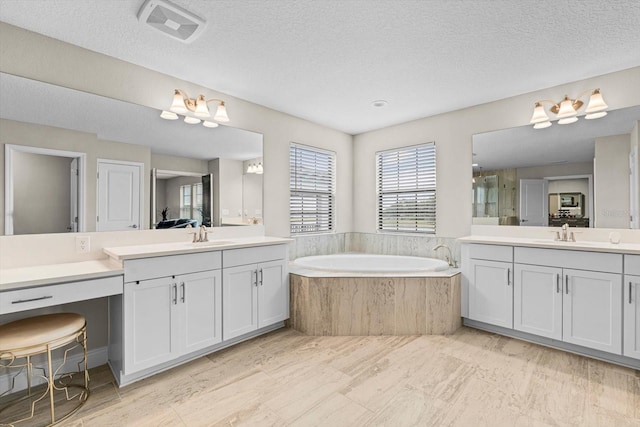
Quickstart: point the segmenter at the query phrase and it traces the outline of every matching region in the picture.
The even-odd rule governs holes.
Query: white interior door
[[[78,210],[79,174],[79,163],[77,158],[73,158],[70,164],[70,217],[68,230],[71,232],[75,232],[79,231],[78,224],[79,214]]]
[[[548,226],[548,182],[544,179],[520,179],[520,225],[529,226]]]
[[[640,229],[640,190],[639,177],[640,173],[639,166],[640,161],[637,147],[634,147],[629,156],[630,170],[630,228],[635,229]]]
[[[141,180],[143,164],[139,163],[113,161],[109,160],[98,160],[98,198],[97,231],[110,231],[140,229],[142,221],[141,197],[143,193],[141,189]]]

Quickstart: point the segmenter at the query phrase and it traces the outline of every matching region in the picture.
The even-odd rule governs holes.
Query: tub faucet
[[[440,244],[433,248],[433,251],[436,251],[438,249],[443,248],[447,249],[449,255],[445,255],[445,259],[449,265],[450,267],[457,268],[457,262],[453,257],[450,248],[445,244]]]

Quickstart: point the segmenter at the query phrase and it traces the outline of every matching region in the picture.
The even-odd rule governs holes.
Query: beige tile
[[[285,421],[279,417],[272,411],[263,405],[257,404],[253,404],[228,416],[221,420],[209,425],[216,426],[231,426],[235,427],[240,426],[263,427],[279,427],[285,425]]]
[[[443,418],[441,414],[449,409],[446,403],[418,391],[404,388],[400,388],[390,401],[382,408],[376,412],[375,417],[365,425],[372,426],[388,426],[401,427],[426,426],[439,425],[437,421]]]
[[[341,394],[334,393],[313,407],[290,423],[289,425],[297,427],[328,426],[334,427],[363,425],[373,417],[373,412],[370,411],[347,398]]]
[[[395,335],[423,335],[427,333],[427,309],[425,305],[427,290],[426,291],[425,279],[417,278],[408,278],[404,279],[394,279],[395,287]]]
[[[607,411],[631,417],[636,417],[640,415],[637,412],[640,405],[640,378],[628,374],[633,373],[631,370],[613,369],[603,363],[589,363],[589,404],[607,410]]]

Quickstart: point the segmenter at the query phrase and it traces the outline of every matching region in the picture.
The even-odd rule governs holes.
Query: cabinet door
[[[220,270],[216,270],[177,276],[179,295],[179,302],[182,312],[181,319],[182,323],[179,330],[182,346],[182,352],[186,354],[214,345],[222,341],[222,283]]]
[[[259,327],[264,327],[289,318],[289,294],[286,270],[286,261],[282,260],[258,264],[259,287],[258,288],[258,323]]]
[[[640,276],[626,275],[624,281],[624,298],[623,302],[624,320],[623,326],[624,334],[624,349],[623,354],[626,356],[640,359]]]
[[[553,267],[514,264],[514,329],[538,335],[560,340],[562,339],[562,269]]]
[[[177,342],[178,311],[177,285],[174,278],[169,277],[142,281],[126,283],[124,293],[125,318],[124,323],[125,347],[124,351],[125,357],[124,371],[127,375],[156,365],[171,360],[179,355],[180,348]]]
[[[622,354],[622,276],[618,274],[564,269],[563,322],[563,341],[617,354]]]
[[[246,265],[237,267],[225,268],[223,271],[223,339],[227,340],[258,329],[257,304],[258,289],[257,288],[258,278],[257,265]]]
[[[472,259],[470,263],[471,267],[469,289],[469,318],[478,321],[509,328],[513,328],[513,288],[511,284],[511,275],[512,263],[480,260]]]

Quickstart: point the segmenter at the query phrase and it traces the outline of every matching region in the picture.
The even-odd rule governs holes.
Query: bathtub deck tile
[[[425,279],[421,278],[401,278],[395,279],[395,335],[423,335],[427,333],[427,314],[425,304],[427,292],[425,286]]]

